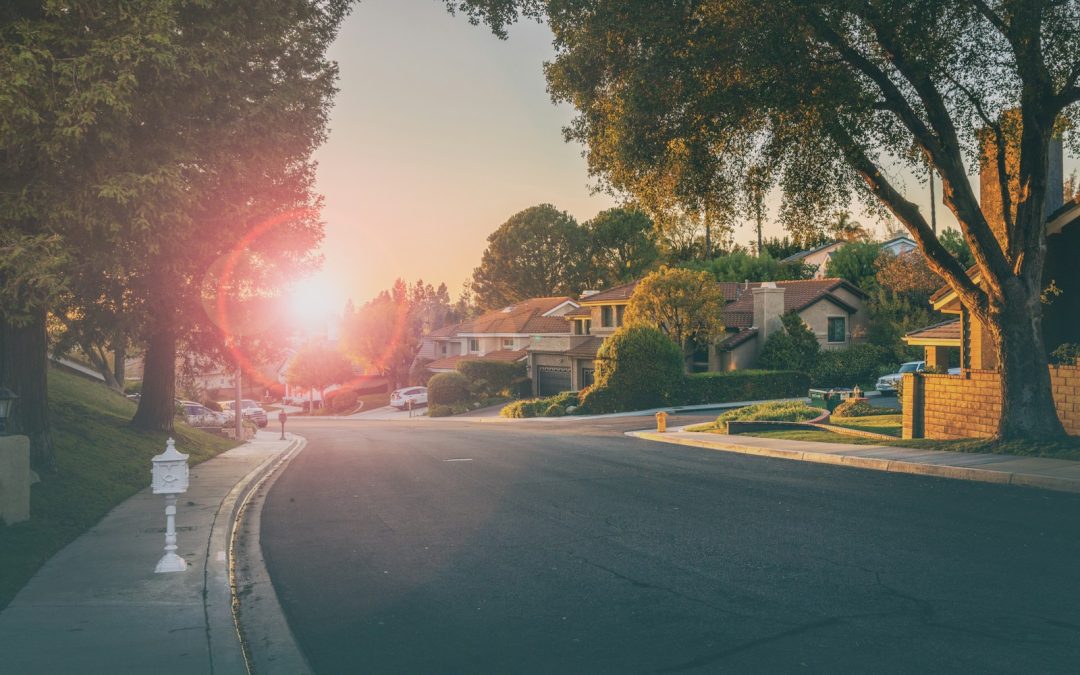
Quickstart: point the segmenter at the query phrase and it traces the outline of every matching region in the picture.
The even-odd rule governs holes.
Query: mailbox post
[[[174,439],[169,438],[165,452],[152,458],[152,490],[154,494],[165,494],[166,528],[164,554],[157,564],[154,573],[162,573],[184,571],[187,566],[186,561],[177,554],[175,518],[176,514],[176,496],[187,491],[189,483],[188,455],[177,452]]]
[[[286,412],[282,409],[279,413],[278,417],[281,427],[281,431],[280,440],[286,440],[285,433],[285,425],[288,417]]]

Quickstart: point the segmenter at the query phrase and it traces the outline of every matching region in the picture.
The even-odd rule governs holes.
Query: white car
[[[925,361],[914,361],[902,364],[898,372],[880,377],[876,385],[877,391],[883,395],[889,393],[895,394],[903,374],[909,373],[922,372],[925,368]]]
[[[427,391],[426,387],[410,387],[392,391],[390,398],[390,405],[401,410],[408,409],[410,402],[415,409],[427,405]]]

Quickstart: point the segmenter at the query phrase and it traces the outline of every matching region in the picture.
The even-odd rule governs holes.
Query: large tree
[[[573,217],[549,204],[540,204],[526,209],[512,216],[488,237],[488,246],[483,254],[480,266],[473,271],[473,285],[477,303],[484,309],[498,308],[529,298],[579,293],[587,275],[588,256],[585,233]]]
[[[723,331],[722,311],[725,304],[725,298],[713,275],[707,272],[676,268],[663,267],[645,277],[637,284],[629,302],[626,320],[628,325],[644,325],[657,328],[679,346],[683,354],[685,367],[689,372],[695,351],[711,344]]]
[[[617,207],[603,211],[584,224],[588,239],[588,248],[591,259],[590,282],[601,286],[616,285],[638,279],[658,261],[660,254],[655,242],[652,221],[644,211],[629,207]]]
[[[352,364],[339,349],[322,339],[304,344],[293,357],[289,364],[287,371],[288,382],[302,387],[317,389],[320,394],[320,401],[325,402],[325,389],[331,385],[348,383],[352,378]]]
[[[690,0],[658,7],[648,0],[448,0],[452,9],[460,8],[501,31],[521,14],[549,17],[558,53],[547,74],[556,99],[571,102],[580,113],[569,135],[588,144],[590,167],[601,172],[663,165],[669,147],[684,147],[720,157],[763,152],[774,161],[785,197],[780,216],[805,224],[856,197],[891,212],[908,230],[934,269],[990,332],[1000,355],[1002,411],[997,435],[1003,438],[1049,438],[1063,434],[1052,397],[1047,359],[1042,344],[1042,281],[1046,250],[1044,220],[1050,140],[1063,121],[1072,122],[1080,96],[1080,8],[1077,3],[1048,0],[738,0]],[[975,260],[975,279],[941,243],[925,215],[895,178],[900,167],[921,175],[928,163],[942,182],[944,204],[954,213]],[[992,213],[981,206],[968,178],[980,163],[996,169],[1001,208]]]

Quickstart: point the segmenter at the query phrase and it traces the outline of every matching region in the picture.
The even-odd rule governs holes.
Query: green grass
[[[783,421],[794,422],[811,420],[822,415],[825,411],[798,401],[781,401],[749,405],[725,412],[718,416],[714,422],[688,427],[686,431],[695,431],[727,433],[727,421]]]
[[[1080,437],[1071,437],[1067,440],[1054,443],[1036,443],[1021,441],[1002,442],[980,439],[947,440],[913,439],[886,441],[843,435],[827,431],[797,431],[759,432],[744,434],[750,436],[778,439],[859,445],[872,445],[972,453],[1000,454],[1029,457],[1041,457],[1072,460],[1080,460]]]
[[[861,431],[883,434],[900,438],[902,431],[902,414],[881,414],[876,415],[853,417],[834,417],[830,419],[830,424]]]
[[[138,432],[126,426],[136,408],[134,403],[103,386],[54,369],[49,372],[50,405],[58,471],[44,475],[31,491],[31,520],[7,527],[0,521],[0,608],[4,607],[46,560],[97,522],[116,505],[148,485],[150,480],[150,458],[164,450],[168,434]],[[199,431],[178,422],[174,435],[178,450],[189,455],[192,465],[207,460],[236,445],[234,441]]]

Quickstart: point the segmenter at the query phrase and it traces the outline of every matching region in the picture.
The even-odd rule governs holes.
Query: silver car
[[[880,377],[876,384],[876,388],[879,393],[883,395],[888,394],[895,394],[902,376],[907,373],[922,372],[925,368],[925,361],[913,361],[902,364],[898,372]]]

